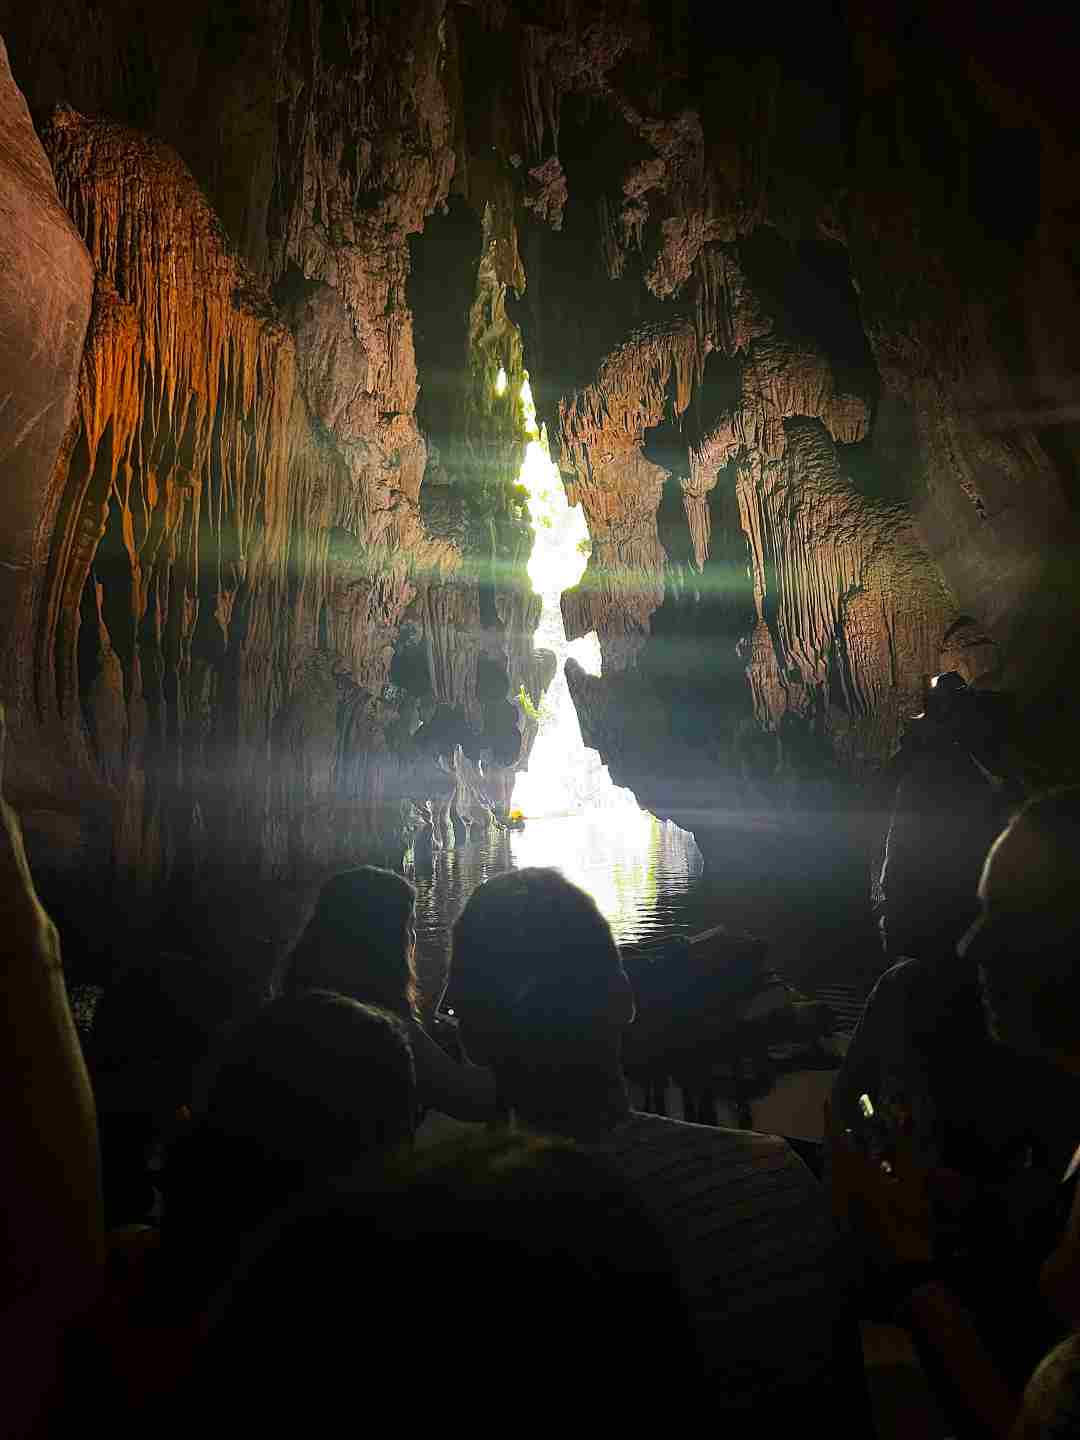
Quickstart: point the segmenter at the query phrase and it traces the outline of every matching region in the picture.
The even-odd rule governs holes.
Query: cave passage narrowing
[[[565,661],[572,656],[590,675],[601,675],[601,648],[595,631],[573,641],[567,639],[561,606],[562,591],[579,583],[587,565],[591,544],[584,511],[568,502],[558,467],[551,459],[545,430],[539,426],[527,376],[520,392],[528,444],[518,480],[526,491],[534,541],[527,572],[534,590],[542,599],[542,613],[533,644],[555,653],[558,668],[539,705],[539,727],[526,770],[517,775],[511,804],[525,817],[525,827],[510,837],[514,867],[553,866],[591,893],[620,941],[634,938],[648,930],[661,893],[684,889],[701,871],[701,858],[692,835],[640,808],[632,791],[616,786],[598,752],[585,746],[565,674]]]
[[[533,645],[554,652],[558,664],[554,679],[539,704],[539,727],[526,770],[517,775],[512,804],[528,819],[576,814],[586,809],[617,809],[641,813],[632,792],[615,786],[597,751],[585,747],[577,714],[566,680],[565,661],[572,656],[590,675],[601,675],[601,649],[595,632],[568,642],[560,603],[563,591],[579,583],[587,565],[591,543],[582,507],[569,505],[557,465],[551,459],[545,430],[539,428],[527,376],[520,392],[528,443],[518,480],[528,495],[529,514],[534,540],[527,571],[534,591],[542,598],[542,612]]]

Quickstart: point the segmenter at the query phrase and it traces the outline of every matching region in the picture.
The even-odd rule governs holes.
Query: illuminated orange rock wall
[[[586,734],[647,804],[688,821],[705,796],[714,814],[858,807],[930,672],[945,667],[1018,691],[1032,740],[1067,771],[1077,665],[1077,217],[1073,85],[1036,17],[1006,45],[987,16],[966,31],[958,7],[916,7],[902,26],[887,5],[773,15],[706,4],[568,0],[556,10],[503,0],[376,7],[361,0],[201,0],[172,10],[120,0],[0,0],[0,26],[47,151],[67,221],[16,91],[6,86],[0,174],[53,258],[0,304],[48,349],[48,363],[10,385],[0,441],[18,440],[4,605],[14,614],[2,683],[16,713],[20,794],[42,856],[132,894],[189,908],[247,875],[254,896],[283,892],[350,858],[398,853],[411,835],[500,807],[531,737],[517,687],[537,696],[550,669],[530,648],[539,608],[525,581],[529,529],[514,480],[521,451],[520,381],[526,364],[572,499],[584,504],[594,545],[583,583],[563,598],[568,634],[599,633],[605,677],[570,676]]]

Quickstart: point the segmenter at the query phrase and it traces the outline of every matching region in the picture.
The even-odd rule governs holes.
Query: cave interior
[[[255,977],[289,944],[321,879],[346,866],[446,850],[480,827],[505,824],[557,665],[535,638],[542,608],[527,574],[534,536],[519,473],[530,435],[521,392],[526,376],[567,500],[588,522],[588,563],[560,601],[568,642],[596,635],[602,673],[568,662],[566,676],[585,743],[641,807],[694,833],[717,914],[764,935],[793,970],[877,963],[867,886],[889,807],[888,761],[937,672],[1013,696],[1025,771],[1033,786],[1077,778],[1080,246],[1074,21],[1034,5],[1018,33],[1006,5],[814,3],[783,15],[697,0],[419,0],[402,8],[364,0],[198,0],[174,8],[117,0],[0,0],[0,456],[0,689],[9,722],[7,785],[74,977],[99,983],[132,945],[216,954]]]

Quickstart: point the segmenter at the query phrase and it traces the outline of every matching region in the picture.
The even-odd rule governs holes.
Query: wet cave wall
[[[530,722],[513,701],[522,685],[538,695],[551,672],[530,644],[540,610],[525,573],[531,534],[516,478],[522,445],[522,339],[504,311],[506,288],[522,284],[510,183],[482,157],[469,169],[472,121],[463,102],[453,18],[442,5],[207,4],[181,9],[76,3],[1,6],[4,197],[17,223],[7,231],[2,303],[22,328],[5,333],[2,436],[6,483],[18,504],[6,537],[3,693],[9,715],[9,788],[23,812],[37,872],[88,973],[154,931],[259,968],[295,927],[320,876],[361,859],[398,863],[409,844],[445,845],[506,809],[515,768],[531,741]],[[503,397],[492,388],[500,366],[511,380]],[[102,934],[102,904],[117,916]]]
[[[504,809],[533,735],[516,694],[541,695],[552,663],[531,647],[540,608],[524,574],[531,540],[516,476],[524,436],[516,397],[526,365],[571,497],[584,505],[594,545],[585,577],[563,600],[568,634],[599,633],[605,676],[569,675],[586,738],[645,805],[692,828],[737,920],[769,930],[782,908],[792,946],[864,946],[865,880],[884,804],[876,778],[929,675],[945,667],[1019,697],[1029,751],[1050,778],[1071,774],[1076,665],[1077,251],[1080,223],[1068,22],[1031,8],[1021,35],[1002,6],[821,5],[777,18],[690,0],[377,4],[377,0],[208,0],[171,10],[122,0],[0,0],[10,71],[0,71],[0,197],[15,222],[0,237],[0,450],[9,500],[2,534],[0,675],[13,729],[13,785],[48,892],[95,963],[93,918],[104,897],[137,937],[156,924],[259,964],[291,929],[320,874],[356,859],[394,860],[411,843],[443,845]]]

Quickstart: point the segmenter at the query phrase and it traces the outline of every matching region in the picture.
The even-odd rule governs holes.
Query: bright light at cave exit
[[[567,639],[560,604],[561,593],[579,582],[587,565],[590,543],[583,507],[569,505],[557,465],[551,461],[546,432],[540,429],[527,377],[520,391],[528,443],[518,481],[528,494],[528,509],[535,540],[527,570],[534,590],[542,599],[542,613],[533,644],[556,653],[557,672],[540,705],[541,720],[527,770],[518,774],[511,803],[529,820],[619,810],[618,818],[611,817],[611,828],[618,831],[618,851],[648,853],[657,821],[651,814],[640,810],[631,791],[615,786],[598,753],[585,747],[565,676],[565,660],[571,656],[591,675],[601,675],[601,651],[595,631],[570,643]],[[512,837],[516,865],[555,865],[574,879],[570,837],[557,826],[530,830],[527,823],[524,831]]]

